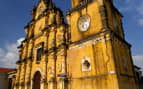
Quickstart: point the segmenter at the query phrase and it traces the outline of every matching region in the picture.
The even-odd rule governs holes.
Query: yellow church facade
[[[66,17],[67,23],[64,22],[64,17],[62,11],[53,4],[52,0],[40,0],[37,6],[33,8],[31,12],[33,18],[25,28],[26,35],[25,39],[19,47],[19,61],[17,61],[17,72],[15,82],[14,89],[138,89],[138,85],[136,81],[132,58],[130,49],[131,45],[125,41],[124,32],[122,26],[122,16],[114,6],[112,0],[71,0],[72,4],[72,8],[67,11]]]

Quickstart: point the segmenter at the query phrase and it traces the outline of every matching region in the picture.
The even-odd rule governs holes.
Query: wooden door
[[[40,89],[40,87],[41,75],[39,71],[35,73],[33,83],[33,89]]]

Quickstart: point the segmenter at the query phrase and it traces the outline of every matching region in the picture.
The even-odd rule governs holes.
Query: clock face
[[[78,25],[79,31],[83,32],[87,31],[90,25],[90,17],[87,15],[83,15],[83,16],[79,18],[78,23]]]

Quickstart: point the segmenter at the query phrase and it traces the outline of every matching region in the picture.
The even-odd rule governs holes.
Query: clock
[[[78,28],[80,32],[84,32],[87,31],[90,25],[90,16],[88,15],[85,15],[81,16],[78,20]]]

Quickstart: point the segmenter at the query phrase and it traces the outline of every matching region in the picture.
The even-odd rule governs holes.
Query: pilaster
[[[61,27],[62,28],[59,28],[56,35],[57,35],[56,38],[57,53],[56,54],[57,58],[56,63],[56,68],[57,82],[57,88],[60,89],[65,89],[66,88],[64,84],[65,82],[65,80],[67,76],[65,75],[67,75],[66,72],[67,72],[66,69],[66,43],[65,32],[65,28]]]
[[[48,63],[47,65],[48,61],[48,54],[47,56],[46,52],[48,48],[48,35],[49,35],[47,31],[45,31],[44,34],[44,36],[46,39],[44,43],[44,49],[43,62],[43,77],[41,81],[41,88],[43,89],[47,89],[48,86],[46,85],[48,84],[47,79],[47,67]]]
[[[56,56],[55,52],[53,52],[49,54],[48,59],[48,89],[56,89]]]
[[[26,69],[25,80],[25,89],[30,89],[31,81],[31,76],[32,64],[32,59],[27,59]]]
[[[57,55],[57,70],[56,68],[57,72],[57,85],[58,89],[67,89],[66,84],[67,75],[66,62],[66,47],[63,46],[62,48],[58,50]]]
[[[21,67],[20,80],[19,85],[19,89],[24,89],[24,88],[25,82],[24,84],[25,80],[25,69],[26,65],[25,62],[23,62]]]
[[[20,79],[21,68],[21,64],[19,63],[17,63],[17,71],[16,78],[16,82],[14,88],[15,89],[19,89]]]
[[[67,39],[69,44],[70,42],[71,44],[71,14],[69,10],[68,10],[66,14],[66,18],[68,25],[68,30],[67,28],[68,34],[67,32],[68,39]]]
[[[54,27],[53,26],[50,30],[48,41],[48,51],[49,49],[48,54],[48,67],[47,65],[48,69],[47,67],[48,73],[47,72],[48,77],[48,89],[56,89],[56,54],[55,50],[56,46],[56,31]]]

